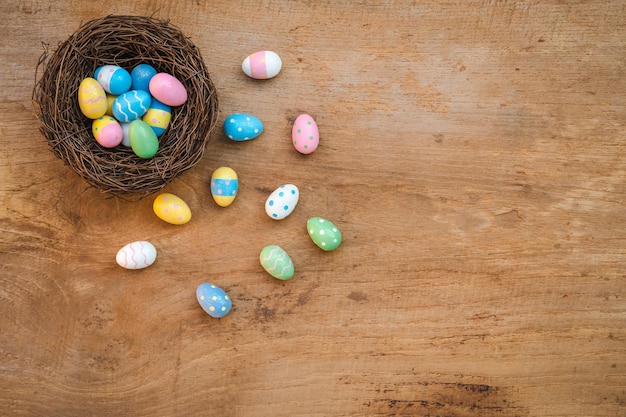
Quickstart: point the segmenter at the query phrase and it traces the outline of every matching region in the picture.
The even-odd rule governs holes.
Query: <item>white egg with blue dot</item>
[[[213,284],[207,283],[202,283],[197,287],[196,294],[198,302],[204,311],[214,318],[221,318],[227,315],[230,311],[232,307],[232,301],[228,294],[224,290]]]
[[[270,194],[265,203],[265,211],[269,217],[275,220],[282,220],[291,214],[297,205],[299,198],[299,190],[297,186],[292,184],[284,184],[279,187]]]

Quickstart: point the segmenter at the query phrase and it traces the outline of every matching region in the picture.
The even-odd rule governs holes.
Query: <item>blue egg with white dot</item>
[[[227,117],[224,122],[224,132],[228,138],[234,141],[244,141],[251,140],[259,136],[263,131],[263,124],[260,119],[250,114],[240,113],[234,113]]]
[[[204,311],[214,318],[221,318],[227,315],[230,311],[232,307],[232,301],[229,295],[222,289],[214,284],[206,283],[202,283],[197,287],[196,294],[198,302]]]
[[[297,205],[299,198],[299,190],[297,186],[293,184],[284,184],[279,187],[270,194],[265,203],[265,211],[269,217],[275,220],[282,220],[291,214]]]
[[[131,78],[131,88],[135,90],[149,91],[149,83],[153,76],[157,74],[157,70],[149,64],[142,63],[138,65],[133,68],[130,74]]]

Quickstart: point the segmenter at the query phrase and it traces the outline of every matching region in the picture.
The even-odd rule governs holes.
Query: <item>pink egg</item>
[[[92,132],[98,143],[104,147],[109,148],[115,147],[122,142],[124,135],[121,125],[113,117],[107,116],[103,116],[93,121],[92,126]]]
[[[171,106],[178,106],[184,104],[187,99],[187,92],[183,84],[178,79],[171,75],[166,73],[158,73],[151,78],[149,85],[149,90],[153,97],[162,103]]]
[[[302,114],[296,118],[292,130],[292,138],[295,149],[302,154],[309,154],[316,150],[319,144],[319,133],[317,125],[314,119],[309,114]]]

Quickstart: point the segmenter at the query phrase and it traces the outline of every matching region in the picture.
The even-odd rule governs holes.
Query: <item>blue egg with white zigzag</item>
[[[119,122],[130,122],[141,118],[149,109],[152,101],[152,97],[148,92],[141,90],[132,90],[120,95],[114,100],[112,109],[113,115]]]
[[[235,113],[227,117],[224,122],[224,132],[229,139],[236,141],[244,141],[251,140],[259,136],[263,130],[263,124],[260,119],[250,114],[240,113]]]

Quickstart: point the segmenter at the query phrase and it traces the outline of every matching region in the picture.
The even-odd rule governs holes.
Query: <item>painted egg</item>
[[[105,115],[107,107],[106,93],[100,84],[93,78],[88,77],[82,80],[79,86],[78,93],[78,97],[79,107],[84,116],[90,119],[97,119]]]
[[[187,92],[183,84],[178,79],[171,75],[166,73],[158,73],[152,77],[149,83],[149,90],[153,97],[165,104],[171,106],[178,106],[184,104],[187,99]]]
[[[263,124],[260,119],[252,115],[243,113],[235,113],[227,117],[224,122],[224,131],[228,138],[235,141],[245,141],[253,139],[260,135],[263,131]]]
[[[227,315],[230,311],[232,307],[232,301],[228,294],[224,290],[213,284],[208,283],[204,283],[197,286],[196,295],[198,302],[204,311],[214,318],[221,318]]]
[[[265,211],[269,217],[275,220],[282,220],[291,214],[297,205],[299,198],[299,192],[298,187],[292,184],[286,184],[280,186],[270,194],[265,203]]]
[[[159,142],[155,132],[148,124],[141,120],[133,120],[128,127],[128,135],[130,146],[135,154],[141,158],[146,159],[153,157],[157,152],[159,148]]]
[[[259,258],[261,264],[264,270],[274,277],[281,280],[290,280],[294,275],[294,265],[290,257],[284,249],[276,245],[269,245],[262,249]]]
[[[138,90],[149,91],[149,83],[152,78],[157,72],[155,68],[148,64],[142,63],[133,68],[131,72],[131,89]]]
[[[248,76],[255,79],[269,79],[275,77],[280,71],[282,67],[282,61],[278,54],[272,51],[258,51],[245,58],[242,64],[242,71]]]
[[[153,98],[150,107],[146,113],[143,117],[143,121],[147,123],[154,131],[158,138],[165,132],[169,125],[171,118],[171,110],[170,106],[164,104]]]
[[[316,150],[319,144],[319,133],[317,125],[314,119],[309,114],[300,114],[295,121],[292,130],[292,139],[295,149],[302,154],[309,154]]]
[[[155,214],[162,220],[170,224],[181,225],[190,221],[191,217],[191,211],[188,205],[179,197],[173,194],[167,193],[160,193],[155,199],[153,203],[153,209]]]
[[[107,108],[105,115],[113,116],[113,110],[112,112],[114,102],[117,97],[116,95],[106,94]]]
[[[93,121],[92,126],[92,133],[98,143],[104,147],[109,148],[115,147],[121,143],[123,139],[123,131],[121,125],[113,117],[107,116],[103,116]]]
[[[308,234],[316,245],[325,251],[331,251],[337,248],[341,244],[342,238],[341,232],[339,230],[332,222],[320,217],[313,217],[308,220],[307,225]]]
[[[129,91],[131,84],[131,75],[124,69],[116,65],[105,65],[96,69],[94,76],[107,93],[115,95],[119,95]]]
[[[238,178],[236,173],[231,167],[220,167],[213,172],[211,179],[211,193],[214,200],[219,206],[226,207],[230,205],[234,200],[238,191]]]
[[[121,143],[122,145],[127,147],[131,147],[129,135],[129,130],[131,123],[127,122],[120,123],[123,133],[123,138]]]
[[[157,254],[155,247],[150,242],[144,241],[135,241],[124,246],[117,252],[116,259],[117,264],[124,268],[133,270],[146,268],[155,262]]]
[[[140,90],[132,90],[118,96],[113,103],[113,114],[116,119],[121,122],[130,122],[141,118],[148,110],[151,104],[152,98],[148,92]]]

